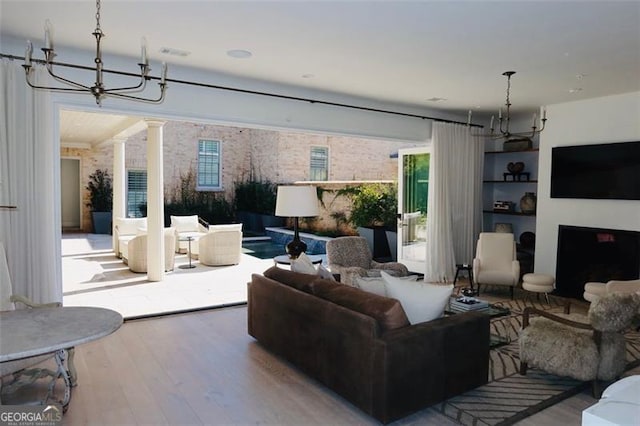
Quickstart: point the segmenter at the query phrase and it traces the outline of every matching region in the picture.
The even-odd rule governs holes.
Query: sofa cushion
[[[198,219],[198,215],[192,215],[190,216],[170,216],[171,222],[171,227],[175,227],[178,233],[189,232],[199,232]]]
[[[409,325],[409,321],[401,305],[397,300],[362,291],[356,288],[328,280],[319,278],[311,283],[311,293],[321,298],[332,302],[344,307],[371,317],[375,319],[383,331],[397,329]]]
[[[119,236],[128,235],[137,235],[138,228],[147,228],[147,217],[143,218],[116,218],[116,224]]]
[[[266,277],[304,292],[311,293],[310,286],[311,282],[317,279],[317,275],[306,274],[290,271],[276,266],[272,266],[262,274]]]
[[[385,282],[385,286],[388,296],[399,300],[411,324],[415,324],[430,321],[442,316],[446,305],[449,300],[453,289],[453,285],[441,285],[425,283],[411,282],[394,277],[382,271],[382,276]]]

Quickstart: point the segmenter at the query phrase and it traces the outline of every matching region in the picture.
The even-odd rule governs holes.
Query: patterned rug
[[[485,425],[510,425],[516,422],[580,392],[590,386],[590,382],[583,382],[564,377],[555,376],[536,369],[530,368],[525,376],[518,375],[519,363],[518,333],[521,328],[522,312],[527,305],[553,312],[563,312],[562,299],[551,297],[550,304],[542,303],[536,300],[510,300],[497,303],[510,309],[512,314],[491,320],[491,333],[507,339],[510,343],[490,350],[489,383],[485,385],[446,401],[434,408],[464,425],[476,426]],[[626,334],[627,342],[627,353],[628,369],[640,365],[640,332],[630,332]]]

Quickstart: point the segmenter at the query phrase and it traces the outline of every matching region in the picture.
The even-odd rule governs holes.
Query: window
[[[328,181],[328,147],[311,146],[310,163],[310,180],[315,181]]]
[[[197,185],[197,190],[204,191],[221,190],[220,144],[220,141],[210,140],[199,140],[198,145]]]
[[[140,211],[140,205],[144,204],[146,210],[147,194],[147,172],[144,170],[129,170],[127,173],[127,217],[143,217],[147,215]]]

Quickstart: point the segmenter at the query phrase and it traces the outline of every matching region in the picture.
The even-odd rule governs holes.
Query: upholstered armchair
[[[584,287],[583,298],[591,303],[608,293],[618,292],[619,293],[640,293],[640,279],[634,280],[611,280],[606,283],[598,282],[587,282]]]
[[[380,276],[380,271],[384,270],[396,276],[405,276],[409,273],[406,266],[397,262],[380,263],[373,260],[371,251],[365,238],[355,236],[353,237],[340,237],[328,241],[326,245],[326,249],[328,265],[332,273],[340,275],[342,283],[354,286],[356,277],[359,276],[363,277]]]
[[[176,237],[174,244],[176,253],[187,253],[189,245],[187,237],[192,237],[191,247],[192,253],[195,247],[197,247],[199,238],[206,234],[208,231],[207,227],[202,223],[198,215],[192,215],[188,216],[170,216],[171,222],[171,227],[175,229]]]
[[[473,260],[473,271],[474,279],[479,289],[482,284],[489,285],[495,285],[510,286],[511,298],[513,299],[514,288],[519,281],[520,275],[520,265],[516,257],[516,245],[513,233],[496,233],[484,232],[480,234],[477,244],[476,256]]]
[[[128,265],[130,270],[137,273],[147,273],[147,234],[143,234],[135,237],[127,243],[126,257],[122,257]],[[176,234],[174,228],[164,228],[164,241],[165,267],[165,271],[169,271],[174,269],[175,259],[175,242]]]
[[[198,240],[198,244],[192,247],[192,254],[197,255],[200,263],[205,265],[212,266],[234,265],[240,263],[242,248],[242,224],[232,224],[228,225],[209,225],[209,232],[204,235]]]
[[[114,219],[115,225],[114,251],[117,258],[122,258],[123,253],[126,249],[126,244],[137,235],[142,233],[146,233],[147,225],[147,218],[124,218],[118,217]]]
[[[587,315],[569,314],[569,304],[565,309],[565,314],[556,315],[530,307],[525,308],[523,315],[523,328],[519,336],[520,356],[520,374],[526,374],[528,367],[536,367],[555,375],[565,376],[584,381],[592,381],[593,396],[598,398],[600,393],[598,381],[610,381],[618,377],[626,368],[626,342],[623,334],[638,318],[640,311],[640,295],[625,293],[608,293],[591,304]],[[535,314],[539,317],[531,318]]]

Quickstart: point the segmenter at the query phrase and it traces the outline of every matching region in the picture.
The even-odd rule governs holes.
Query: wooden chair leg
[[[528,369],[528,365],[526,362],[522,362],[521,360],[520,364],[519,373],[521,375],[526,375],[527,369]]]
[[[514,286],[511,286],[510,288],[510,292],[511,300],[514,300]]]
[[[549,301],[548,294],[546,293],[544,293],[546,301],[546,302],[549,306],[550,303]]]

